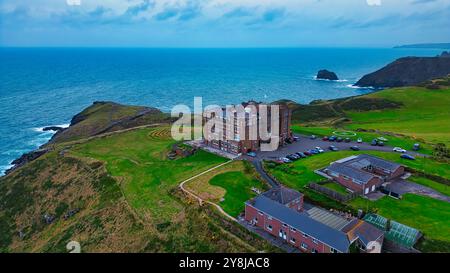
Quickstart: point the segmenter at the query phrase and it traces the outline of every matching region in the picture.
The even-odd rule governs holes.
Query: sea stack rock
[[[335,81],[339,79],[335,73],[324,69],[319,71],[316,78],[318,79],[322,79]]]

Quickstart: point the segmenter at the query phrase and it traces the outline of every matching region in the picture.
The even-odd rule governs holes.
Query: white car
[[[358,138],[357,141],[357,143],[362,143],[363,142],[362,138]]]
[[[404,149],[399,147],[394,147],[393,150],[395,152],[404,153],[408,152]]]
[[[320,153],[323,153],[324,151],[322,148],[318,147],[314,148]]]

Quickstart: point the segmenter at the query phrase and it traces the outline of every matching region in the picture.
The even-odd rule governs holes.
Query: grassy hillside
[[[177,186],[184,179],[225,161],[223,158],[201,151],[191,156],[170,161],[165,157],[174,142],[168,136],[168,128],[139,129],[95,139],[72,146],[69,150],[51,152],[0,179],[0,214],[2,233],[0,240],[0,252],[66,252],[65,245],[72,240],[79,241],[84,252],[240,252],[277,251],[264,241],[251,234],[236,224],[228,222],[207,206],[200,207],[181,194]],[[44,218],[46,214],[55,219],[47,223]],[[77,211],[74,215],[67,217],[72,211]]]
[[[299,105],[288,101],[293,113],[293,124],[297,125],[294,129],[308,132],[328,134],[336,129],[356,131],[363,137],[374,137],[382,135],[387,135],[398,144],[410,145],[416,142],[421,142],[431,144],[441,143],[450,144],[450,88],[445,83],[450,79],[441,79],[434,81],[436,85],[432,88],[425,84],[426,87],[410,87],[389,89],[361,96],[328,101],[319,101],[306,105]]]
[[[56,134],[49,143],[58,143],[76,140],[104,133],[145,125],[157,123],[166,123],[170,121],[170,115],[166,114],[155,108],[139,106],[133,106],[123,105],[112,102],[96,102],[72,118],[70,127]]]

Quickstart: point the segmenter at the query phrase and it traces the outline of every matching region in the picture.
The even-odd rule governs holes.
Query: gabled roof
[[[347,236],[352,243],[355,239],[359,239],[365,246],[367,246],[369,242],[375,241],[383,235],[384,233],[383,231],[368,223],[364,221],[360,220],[358,220],[357,224],[353,226],[350,230],[347,231]]]
[[[400,164],[389,161],[370,155],[364,154],[360,154],[362,155],[357,156],[357,158],[351,160],[352,164],[354,162],[365,162],[362,164],[369,162],[372,166],[376,167],[393,172],[398,169],[401,165]]]
[[[352,168],[342,163],[334,163],[328,167],[326,168],[330,171],[335,172],[339,174],[347,176],[364,184],[368,183],[373,177],[377,177],[375,175],[361,170],[356,168]]]
[[[247,201],[248,204],[261,211],[296,229],[339,251],[344,253],[348,252],[349,242],[345,233],[341,232],[313,219],[306,214],[287,207],[280,203],[269,198],[264,195],[261,195],[250,201]]]
[[[303,195],[299,192],[282,186],[274,188],[273,188],[262,194],[265,196],[279,203],[284,205],[288,204],[293,201],[300,198]]]

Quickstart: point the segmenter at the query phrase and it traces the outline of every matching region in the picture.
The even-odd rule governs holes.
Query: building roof
[[[317,207],[312,207],[312,208],[306,211],[306,212],[311,218],[335,229],[343,231],[343,229],[352,223],[354,219],[348,219],[344,217],[340,216],[321,208]]]
[[[330,171],[334,172],[350,177],[358,182],[361,182],[361,184],[365,184],[370,181],[374,177],[378,176],[362,169],[369,166],[373,166],[377,168],[380,168],[389,172],[395,172],[401,165],[393,162],[387,161],[377,157],[365,154],[362,154],[357,156],[353,156],[336,161],[326,168]]]
[[[370,155],[364,154],[362,154],[353,159],[350,161],[348,161],[352,163],[359,162],[364,165],[368,163],[373,166],[384,169],[385,170],[393,172],[397,170],[401,165],[400,164],[389,161]]]
[[[365,184],[369,182],[373,177],[376,177],[376,175],[361,170],[357,168],[353,168],[348,166],[344,163],[334,163],[327,168],[330,171],[334,172],[350,177],[357,182],[361,182],[361,184]]]
[[[288,204],[293,201],[300,198],[303,195],[299,192],[282,186],[274,188],[273,188],[262,194],[265,196],[271,199],[284,205]]]
[[[261,195],[250,201],[247,201],[248,204],[261,211],[296,229],[314,238],[339,251],[344,253],[348,252],[349,242],[345,233],[341,231],[332,228],[310,217],[306,214],[287,207],[280,203],[269,198],[264,195]]]
[[[357,224],[353,226],[350,230],[347,231],[347,236],[352,243],[355,239],[359,239],[365,246],[367,246],[369,242],[375,241],[383,235],[384,233],[383,231],[368,223],[364,221],[358,220]]]

